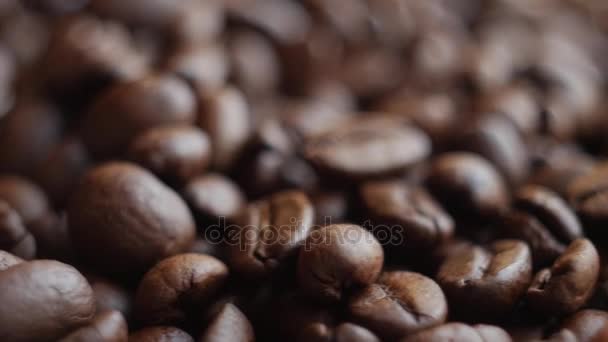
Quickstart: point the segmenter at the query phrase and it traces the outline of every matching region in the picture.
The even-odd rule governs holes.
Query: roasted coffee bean
[[[51,148],[60,138],[63,127],[63,121],[57,109],[50,104],[40,100],[28,100],[18,103],[0,122],[0,172],[19,172],[23,174],[32,174],[35,166],[47,156]]]
[[[246,316],[234,305],[230,303],[225,303],[215,310],[218,310],[212,316],[207,327],[198,340],[200,342],[221,342],[225,341],[236,342],[251,342],[255,341],[254,330]]]
[[[573,341],[587,342],[600,341],[607,336],[605,331],[608,327],[608,315],[605,311],[593,310],[581,310],[564,321],[561,326],[559,331],[552,335],[549,339],[551,341],[565,341],[569,338]]]
[[[509,200],[509,194],[503,179],[493,166],[482,158],[470,153],[449,153],[438,156],[433,162],[428,176],[427,183],[431,191],[442,203],[447,208],[459,215],[475,215],[484,218],[491,218],[505,210]]]
[[[107,272],[117,272],[142,271],[159,260],[186,250],[191,246],[195,236],[195,225],[191,214],[187,206],[177,194],[163,184],[149,172],[129,163],[115,162],[100,165],[88,172],[70,200],[68,215],[71,236],[78,252],[89,262]]]
[[[128,342],[128,333],[127,324],[122,314],[118,311],[106,311],[97,315],[90,324],[80,328],[59,340],[61,342],[83,342],[87,341],[96,342],[110,341],[115,342]]]
[[[578,239],[571,243],[561,256],[556,260],[550,268],[546,268],[537,272],[527,292],[526,298],[531,308],[541,313],[554,314],[572,313],[583,306],[593,293],[599,276],[599,256],[594,246],[588,239]]]
[[[424,133],[407,122],[380,116],[369,118],[357,119],[318,137],[311,139],[305,147],[305,155],[311,162],[324,172],[343,177],[358,179],[374,177],[380,177],[400,173],[427,157],[431,152],[430,140]]]
[[[166,324],[183,323],[189,319],[189,315],[209,302],[220,291],[228,276],[228,268],[220,261],[211,256],[200,254],[180,254],[161,261],[148,271],[141,281],[136,293],[134,305],[135,315],[138,321],[147,324]]]
[[[205,133],[198,128],[191,126],[181,125],[183,126],[162,126],[150,129],[137,136],[130,145],[128,155],[130,159],[151,171],[163,179],[167,180],[171,183],[183,183],[200,174],[204,171],[211,161],[211,142]]]
[[[482,115],[467,131],[466,129],[461,138],[463,148],[479,154],[494,164],[497,168],[511,184],[517,184],[524,180],[528,172],[528,161],[527,150],[523,140],[514,124],[509,119],[504,116],[495,114]]]
[[[129,342],[157,342],[161,341],[182,342],[194,342],[194,340],[189,334],[182,330],[175,327],[167,326],[155,326],[151,327],[148,327],[133,333],[129,336]]]
[[[86,280],[75,268],[59,262],[46,260],[24,262],[13,266],[0,273],[0,299],[3,304],[0,308],[0,339],[7,341],[42,341],[57,340],[79,327],[87,324],[93,319],[95,311],[95,304],[92,291]]]
[[[244,209],[235,220],[235,229],[228,230],[228,250],[227,255],[230,266],[234,269],[235,273],[247,277],[261,277],[266,276],[288,263],[291,257],[295,257],[311,230],[314,218],[314,208],[305,194],[297,191],[288,191],[275,194],[271,197],[254,202]]]
[[[92,107],[85,115],[81,129],[81,136],[93,155],[99,158],[110,158],[121,154],[135,136],[149,128],[167,124],[187,124],[195,121],[196,101],[194,95],[186,83],[175,76],[159,74],[161,75],[151,75],[139,80],[118,84],[110,88],[98,97]]]
[[[299,283],[302,289],[311,296],[334,301],[342,299],[350,290],[373,283],[378,277],[381,271],[384,258],[383,248],[370,232],[356,225],[348,224],[335,224],[313,231],[306,240],[299,253],[297,269]]]
[[[228,178],[220,174],[214,173],[210,173],[192,179],[187,183],[182,193],[184,197],[192,209],[196,218],[204,222],[216,224],[223,219],[231,219],[235,217],[246,204],[245,196],[237,185]]]
[[[445,297],[440,287],[431,279],[417,273],[402,271],[384,272],[376,283],[372,284],[356,293],[349,299],[348,308],[348,314],[353,321],[370,330],[382,338],[388,340],[394,340],[417,331],[441,324],[446,320],[448,308]]]
[[[210,93],[218,90],[224,87],[229,71],[229,63],[227,54],[221,46],[211,45],[197,45],[195,46],[188,46],[173,54],[167,63],[167,70],[174,73],[185,80],[195,89],[197,93]]]
[[[225,87],[202,98],[200,104],[201,108],[199,118],[199,123],[202,129],[206,131],[211,138],[213,150],[213,164],[215,168],[222,170],[230,168],[242,152],[251,134],[252,128],[252,124],[248,105],[243,95],[238,89],[231,87]]]
[[[0,248],[24,259],[33,259],[36,254],[36,242],[34,238],[31,234],[25,227],[18,213],[14,210],[5,202],[0,199]]]
[[[130,318],[132,303],[131,294],[124,288],[119,285],[99,277],[87,277],[88,280],[93,291],[96,304],[96,312],[99,314],[108,311],[119,311],[126,319]]]
[[[448,257],[438,271],[436,279],[446,294],[451,306],[458,315],[464,316],[468,315],[480,319],[497,318],[505,316],[512,310],[529,285],[532,277],[532,260],[530,248],[523,242],[516,240],[500,240],[493,243],[486,248],[477,246],[462,250]]]
[[[454,223],[452,219],[443,209],[423,188],[409,185],[399,180],[369,182],[363,185],[359,191],[364,205],[375,224],[401,227],[402,232],[394,231],[393,234],[404,234],[403,242],[405,247],[420,248],[426,248],[437,245],[450,237],[454,230]]]
[[[568,189],[569,200],[577,212],[587,229],[591,231],[595,231],[601,229],[608,220],[608,214],[604,211],[607,195],[606,189],[608,189],[608,164],[603,163],[598,165],[589,172],[578,177],[571,183]]]
[[[0,272],[5,270],[20,263],[25,262],[22,259],[8,252],[1,250],[0,251]]]
[[[513,199],[513,206],[518,209],[534,216],[548,229],[549,229],[556,238],[564,242],[569,243],[582,236],[582,228],[578,219],[567,204],[555,193],[545,188],[536,186],[525,186],[517,191]]]
[[[496,326],[486,325],[480,324],[471,326],[461,323],[449,323],[424,330],[406,337],[401,340],[403,342],[439,342],[448,340],[452,342],[483,342],[487,341],[504,342],[511,342],[512,340],[508,333],[501,328]]]

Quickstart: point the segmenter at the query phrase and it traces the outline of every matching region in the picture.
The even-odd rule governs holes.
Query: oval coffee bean
[[[568,244],[583,235],[581,224],[576,216],[565,202],[557,194],[550,190],[539,186],[529,185],[518,190],[514,196],[513,201],[513,206],[536,217],[556,238],[563,242]]]
[[[143,132],[134,139],[129,148],[128,155],[129,159],[137,163],[151,171],[161,178],[171,183],[183,183],[196,176],[200,175],[207,167],[211,159],[211,144],[209,139],[203,131],[193,126],[181,125],[169,125],[152,128]]]
[[[465,315],[473,312],[481,318],[501,317],[510,312],[524,293],[530,283],[532,275],[532,264],[531,251],[525,243],[517,240],[499,240],[484,248],[477,246],[462,250],[448,258],[439,269],[436,279],[446,294],[451,305],[458,314]]]
[[[190,318],[191,311],[206,305],[221,289],[228,276],[228,269],[222,262],[211,256],[200,254],[180,254],[161,261],[148,271],[141,281],[136,293],[134,305],[135,315],[138,321],[147,324],[166,324],[183,323]]]
[[[427,157],[431,151],[430,139],[420,130],[414,127],[407,121],[381,117],[355,119],[355,120],[312,139],[306,144],[305,151],[306,158],[320,169],[332,175],[357,179],[375,177],[380,177],[397,174],[407,169]]]
[[[444,341],[457,342],[511,342],[512,340],[508,333],[499,327],[482,324],[471,326],[461,323],[449,323],[428,329],[406,337],[400,342],[440,342]]]
[[[221,342],[225,341],[236,342],[251,342],[255,341],[254,330],[246,316],[234,305],[230,303],[226,303],[219,308],[213,317],[205,330],[198,340],[200,342]]]
[[[608,313],[604,311],[587,309],[578,312],[565,320],[562,324],[559,331],[552,335],[549,340],[554,341],[560,341],[560,337],[570,336],[574,337],[574,340],[581,342],[587,342],[602,341],[602,337],[606,338],[606,330],[608,327]]]
[[[454,228],[454,223],[452,219],[434,199],[422,188],[408,185],[401,181],[389,181],[370,182],[363,185],[360,190],[363,203],[374,223],[391,226],[395,225],[403,228],[405,247],[422,248],[437,245],[452,236]]]
[[[194,340],[189,334],[182,330],[178,328],[169,326],[155,326],[151,327],[147,327],[141,330],[135,332],[130,335],[128,341],[131,342],[160,342],[158,341],[166,342],[194,342]]]
[[[184,124],[193,123],[195,119],[196,101],[194,95],[186,83],[174,76],[168,75],[152,75],[140,80],[117,84],[100,95],[84,117],[81,129],[81,136],[92,154],[99,158],[109,158],[121,155],[135,136],[149,128],[167,124]]]
[[[21,263],[25,261],[24,260],[8,252],[1,250],[0,251],[0,272],[5,270],[11,267]]]
[[[128,342],[128,333],[127,324],[122,314],[117,311],[106,311],[96,316],[90,324],[79,329],[78,329],[67,336],[59,340],[61,342],[104,342],[108,341],[115,342]]]
[[[527,292],[526,297],[531,308],[539,312],[556,315],[573,312],[585,304],[592,294],[598,279],[600,263],[598,254],[593,244],[588,239],[577,239],[569,245],[567,249],[553,264],[550,268],[543,269],[536,274]]]
[[[0,302],[4,304],[0,305],[0,340],[17,342],[22,341],[28,342],[57,340],[73,330],[89,323],[93,318],[95,311],[95,304],[91,288],[84,277],[75,268],[59,262],[47,260],[39,260],[17,264],[0,273]]]
[[[18,213],[14,210],[5,202],[0,199],[0,248],[17,256],[28,260],[34,258],[36,254],[36,242],[34,238],[25,227]]]
[[[484,159],[473,154],[461,152],[442,154],[433,161],[427,181],[430,190],[446,207],[462,215],[475,215],[485,218],[492,217],[503,211],[508,206],[509,195],[503,179],[493,166]]]
[[[314,208],[305,193],[297,191],[287,191],[274,194],[269,198],[250,203],[235,220],[235,230],[230,229],[228,239],[228,248],[227,255],[229,263],[236,273],[248,277],[260,277],[268,275],[285,264],[290,257],[294,257],[308,236],[314,222]]]
[[[194,241],[195,227],[192,216],[183,200],[172,190],[163,184],[149,172],[133,164],[121,162],[101,164],[87,173],[72,197],[68,209],[70,233],[77,251],[90,262],[107,272],[117,272],[142,271],[159,260],[187,250]]]
[[[384,272],[376,283],[372,284],[356,293],[349,299],[348,308],[348,314],[353,321],[372,331],[383,339],[390,340],[395,340],[411,333],[443,323],[447,316],[447,303],[441,288],[431,279],[417,273],[402,271]]]
[[[245,207],[246,203],[245,196],[237,185],[230,179],[218,173],[211,173],[199,176],[192,179],[186,184],[182,194],[191,208],[196,218],[205,223],[210,223],[217,224],[221,218],[231,220]]]
[[[300,250],[298,259],[297,274],[300,287],[311,296],[322,299],[336,301],[342,299],[347,292],[355,288],[371,284],[377,279],[381,272],[384,260],[384,253],[381,245],[370,232],[356,225],[348,224],[335,224],[313,231]]]

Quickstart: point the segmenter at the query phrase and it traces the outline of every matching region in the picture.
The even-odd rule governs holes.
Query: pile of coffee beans
[[[589,342],[608,341],[608,143],[608,4],[597,0],[0,0],[0,341],[13,342],[224,342],[282,341],[310,342],[517,341]]]

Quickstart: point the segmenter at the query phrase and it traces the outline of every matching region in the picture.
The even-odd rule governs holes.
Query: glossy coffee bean
[[[454,229],[454,223],[451,217],[444,210],[423,188],[409,185],[398,180],[369,182],[363,185],[360,190],[360,195],[369,215],[375,223],[391,226],[395,225],[403,229],[405,247],[422,248],[437,245],[452,236]]]
[[[607,195],[605,190],[608,183],[608,164],[603,163],[598,165],[589,172],[578,177],[571,183],[568,189],[569,200],[585,225],[591,232],[600,229],[608,219],[608,214],[604,212]]]
[[[141,281],[136,293],[134,305],[135,315],[138,321],[147,324],[163,324],[184,323],[194,311],[208,303],[222,288],[228,276],[228,268],[220,261],[211,256],[200,254],[180,254],[161,261],[148,271]],[[149,298],[155,298],[152,302]]]
[[[530,249],[524,242],[516,240],[498,240],[486,248],[474,246],[448,257],[438,271],[436,279],[446,294],[451,306],[459,315],[470,316],[485,319],[504,316],[512,310],[529,285],[532,277],[532,258]]]
[[[208,223],[218,224],[221,219],[229,220],[233,218],[245,207],[246,203],[245,196],[237,185],[233,181],[219,173],[210,173],[192,178],[185,186],[182,192],[183,196],[192,209],[193,213],[198,220]]]
[[[1,250],[0,251],[0,272],[1,272],[8,269],[9,268],[18,264],[24,262],[24,260],[8,252]]]
[[[106,311],[97,315],[90,324],[78,329],[58,341],[63,342],[83,342],[87,341],[96,342],[103,342],[107,341],[118,342],[128,342],[128,334],[127,323],[122,314],[118,311]]]
[[[380,177],[400,173],[427,157],[430,153],[430,140],[423,132],[411,125],[407,121],[395,120],[381,116],[377,117],[356,120],[320,136],[310,140],[305,147],[305,157],[324,172],[342,177],[358,179],[374,177]]]
[[[528,159],[527,150],[523,140],[514,124],[506,116],[495,114],[482,115],[468,130],[466,130],[461,138],[463,146],[466,150],[478,153],[493,164],[504,176],[507,181],[511,184],[517,184],[524,180],[528,172]]]
[[[4,250],[24,259],[33,259],[36,254],[36,242],[33,236],[25,227],[18,213],[14,210],[5,202],[0,199],[0,249]]]
[[[431,279],[417,273],[402,271],[384,272],[376,283],[372,284],[356,293],[349,299],[348,308],[348,315],[353,321],[370,330],[382,338],[388,340],[394,340],[423,329],[438,325],[445,321],[448,309],[445,297],[440,287]]]
[[[251,342],[255,341],[254,330],[246,316],[234,305],[230,303],[227,303],[220,306],[212,316],[207,327],[198,340],[200,342],[221,342],[225,341],[236,342]]]
[[[51,148],[60,138],[63,127],[63,121],[58,109],[44,101],[31,99],[20,102],[0,121],[0,172],[19,172],[25,174],[32,174],[33,167],[47,156]]]
[[[560,330],[551,336],[548,340],[555,341],[560,341],[560,338],[574,337],[574,340],[582,342],[602,341],[602,337],[606,337],[605,332],[608,326],[608,314],[604,311],[586,309],[588,310],[582,310],[571,316],[564,321],[560,327]]]
[[[196,103],[194,95],[186,83],[175,76],[159,74],[160,75],[151,75],[139,80],[118,84],[112,87],[99,96],[85,116],[81,128],[81,134],[87,147],[97,158],[110,158],[122,154],[132,140],[140,133],[152,127],[169,124],[186,124],[194,122],[195,118]]]
[[[142,271],[159,260],[188,249],[194,240],[195,230],[194,220],[187,206],[179,196],[150,173],[130,163],[116,162],[99,165],[87,173],[71,199],[68,211],[70,233],[76,249],[88,262],[98,266],[106,272],[115,272]]]
[[[87,277],[88,280],[93,291],[96,304],[96,312],[99,314],[108,311],[119,311],[126,319],[130,318],[132,303],[132,296],[126,289],[119,285],[103,278],[97,277]]]
[[[196,176],[200,175],[207,167],[211,160],[211,143],[207,135],[197,127],[183,125],[179,126],[161,126],[147,130],[136,137],[130,145],[128,153],[128,158],[151,171],[161,178],[173,183],[183,183]]]
[[[213,150],[213,166],[218,169],[223,170],[230,168],[242,152],[251,134],[252,126],[250,114],[248,105],[243,95],[238,89],[231,87],[226,87],[209,94],[200,100],[200,106],[199,123],[201,127],[211,138]]]
[[[450,210],[461,215],[474,215],[486,218],[496,216],[508,206],[509,194],[502,177],[490,163],[482,158],[470,153],[447,153],[439,156],[433,161],[427,181],[430,191]]]
[[[92,291],[86,280],[75,268],[59,262],[46,260],[40,260],[29,262],[24,262],[0,272],[0,300],[4,303],[0,308],[0,339],[8,341],[40,341],[57,340],[73,330],[89,323],[93,318],[95,311],[95,304]]]
[[[356,288],[371,284],[377,279],[380,274],[384,259],[384,253],[381,245],[370,232],[356,225],[348,224],[335,224],[313,231],[300,250],[297,268],[298,279],[300,287],[311,296],[327,300],[336,301],[342,299],[350,291]]]
[[[512,340],[508,333],[501,328],[496,326],[486,325],[482,324],[471,326],[461,323],[447,323],[442,325],[418,332],[404,338],[399,341],[406,342],[438,342],[448,340],[454,342],[483,342],[487,341],[506,342],[511,342]]]
[[[289,263],[291,258],[296,256],[311,231],[314,218],[314,208],[305,194],[298,191],[288,191],[275,194],[268,198],[251,203],[235,218],[235,224],[228,230],[228,248],[227,255],[230,266],[234,269],[235,273],[247,277],[261,277],[266,276]]]
[[[599,274],[599,257],[593,244],[588,239],[578,239],[571,243],[561,256],[555,261],[551,267],[543,269],[536,273],[532,282],[527,291],[526,298],[531,308],[538,312],[550,314],[572,313],[585,304],[592,294],[597,282]]]
[[[576,215],[564,200],[555,193],[545,188],[536,186],[525,186],[517,191],[514,196],[513,201],[513,206],[518,209],[528,213],[535,217],[560,240],[568,243],[582,236],[582,227]]]
[[[161,341],[182,342],[194,342],[194,340],[189,334],[182,330],[178,328],[169,326],[152,326],[137,331],[129,335],[129,342],[157,342]]]

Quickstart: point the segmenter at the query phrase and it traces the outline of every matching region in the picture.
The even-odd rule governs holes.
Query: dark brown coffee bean
[[[311,296],[334,301],[342,299],[349,290],[373,283],[379,277],[384,261],[384,255],[382,247],[370,232],[356,225],[348,224],[335,224],[313,231],[306,240],[299,253],[297,270],[299,283],[302,289]]]
[[[225,170],[230,168],[243,150],[247,141],[251,134],[252,126],[249,109],[248,105],[244,97],[238,89],[230,87],[226,87],[208,95],[201,99],[201,109],[199,119],[199,123],[202,129],[208,133],[211,139],[213,148],[213,165],[220,170]]]
[[[517,191],[513,200],[513,206],[536,217],[556,238],[568,244],[583,235],[582,228],[576,216],[565,202],[555,193],[545,188],[536,186],[525,186]]]
[[[531,281],[532,273],[532,260],[530,248],[523,242],[516,240],[498,240],[486,248],[475,246],[469,249],[465,249],[447,258],[437,273],[437,280],[446,294],[451,305],[458,314],[463,315],[470,313],[477,318],[485,319],[495,317],[501,317],[509,313],[526,290]]]
[[[85,143],[95,157],[106,158],[121,155],[132,139],[138,134],[150,128],[167,124],[187,124],[195,121],[196,101],[192,92],[185,82],[175,76],[167,75],[151,75],[139,80],[115,85],[99,96],[84,118],[81,132]]]
[[[502,177],[491,164],[482,158],[470,153],[447,153],[439,156],[433,161],[427,182],[431,191],[449,210],[461,215],[476,215],[486,218],[495,216],[504,210],[508,206],[509,195]]]
[[[557,332],[548,339],[551,341],[560,341],[569,337],[574,341],[587,342],[602,341],[602,337],[606,337],[605,332],[608,326],[608,312],[597,310],[581,310],[564,321],[561,326],[559,331]]]
[[[34,238],[31,234],[25,227],[18,213],[14,210],[5,202],[0,199],[0,248],[13,254],[21,258],[29,260],[34,258],[36,254],[36,242]]]
[[[141,281],[135,297],[134,307],[136,318],[146,324],[164,324],[183,323],[189,319],[189,315],[202,306],[206,304],[220,291],[228,276],[228,268],[220,261],[211,256],[200,254],[180,254],[161,261],[148,271]]]
[[[67,137],[53,147],[47,157],[40,164],[37,168],[34,178],[39,185],[43,188],[48,196],[57,207],[63,207],[80,179],[90,165],[91,161],[88,152],[80,140],[74,137]]]
[[[384,272],[377,282],[356,293],[349,300],[348,313],[353,321],[369,329],[382,338],[389,340],[394,340],[417,331],[443,323],[447,316],[447,303],[441,288],[431,279],[417,273],[402,271]]]
[[[492,163],[504,176],[508,180],[510,184],[517,184],[524,180],[528,172],[528,159],[527,150],[523,140],[514,124],[507,118],[501,115],[492,114],[482,116],[464,132],[461,138],[462,145],[466,150],[478,153]]]
[[[25,261],[24,260],[8,252],[0,250],[0,272],[5,270],[11,267],[21,263]]]
[[[587,228],[591,231],[601,229],[608,220],[608,215],[604,210],[606,202],[608,198],[607,194],[608,184],[608,164],[603,163],[598,165],[589,172],[578,177],[571,183],[568,189],[568,194],[570,202],[573,206]]]
[[[395,120],[385,117],[373,117],[375,118],[361,119],[357,120],[311,140],[306,146],[305,155],[311,162],[324,171],[341,176],[355,179],[385,176],[402,172],[428,156],[431,148],[429,139],[423,132],[412,126],[406,121]]]
[[[205,94],[214,92],[224,87],[227,79],[229,75],[230,67],[227,54],[221,46],[217,45],[197,45],[193,46],[187,46],[173,54],[171,56],[167,63],[167,70],[177,75],[186,81],[199,93]]]
[[[297,191],[288,191],[275,194],[271,197],[254,202],[244,209],[235,220],[235,229],[228,229],[228,256],[229,263],[236,273],[248,277],[265,277],[283,266],[296,255],[311,231],[314,218],[314,208],[305,194]]]
[[[96,305],[96,312],[99,314],[108,311],[119,311],[126,319],[130,318],[132,303],[131,294],[124,288],[117,284],[111,282],[111,281],[98,277],[87,277],[94,294]]]
[[[443,209],[423,188],[412,186],[398,180],[367,182],[360,188],[360,193],[363,203],[374,223],[392,226],[396,225],[402,229],[405,236],[404,242],[406,247],[423,248],[434,246],[451,237],[454,229],[454,223],[452,219]]]
[[[129,335],[129,342],[194,342],[194,339],[187,333],[175,327],[165,326],[154,326],[152,327],[148,327],[141,330],[135,332]]]
[[[97,315],[90,324],[80,328],[59,340],[61,342],[84,342],[88,341],[93,342],[103,342],[107,341],[116,342],[128,342],[128,333],[127,324],[122,314],[118,311],[106,311]]]
[[[4,271],[0,272],[0,300],[3,304],[0,308],[0,339],[7,341],[42,341],[57,340],[80,326],[88,324],[93,318],[95,311],[95,304],[92,291],[86,280],[75,268],[59,262],[46,260],[25,262],[11,267]]]
[[[210,320],[209,324],[198,340],[200,342],[221,342],[225,341],[236,342],[251,342],[255,341],[254,330],[246,316],[234,305],[230,303],[226,303],[220,307]]]
[[[68,213],[70,232],[76,249],[86,260],[108,272],[116,272],[141,271],[158,261],[164,258],[187,250],[193,242],[195,234],[195,224],[187,206],[179,196],[150,173],[130,163],[116,162],[99,165],[87,173],[71,198]]]
[[[486,325],[480,324],[472,326],[461,323],[448,323],[439,326],[424,330],[404,338],[400,342],[439,342],[443,341],[460,342],[484,342],[488,341],[503,342],[511,342],[512,340],[508,333],[501,328],[496,326]]]
[[[150,170],[161,178],[173,183],[183,183],[196,176],[200,175],[207,167],[211,160],[211,143],[207,135],[197,127],[182,125],[164,126],[152,128],[140,134],[134,139],[129,148],[128,155],[131,160]]]
[[[551,267],[540,270],[535,276],[527,292],[527,299],[531,308],[538,312],[556,315],[573,312],[585,304],[593,293],[599,276],[599,259],[597,251],[591,242],[586,239],[578,239],[571,243],[564,253],[555,261]]]
[[[235,217],[246,204],[246,200],[244,195],[236,183],[228,178],[218,173],[211,173],[191,179],[187,184],[182,192],[184,197],[192,209],[197,219],[207,223],[218,224],[220,219],[224,218],[229,220]]]
[[[47,156],[54,144],[60,139],[63,123],[59,112],[50,104],[37,100],[28,100],[17,104],[0,122],[0,171],[7,172],[19,172],[23,174],[32,174],[33,167]]]

